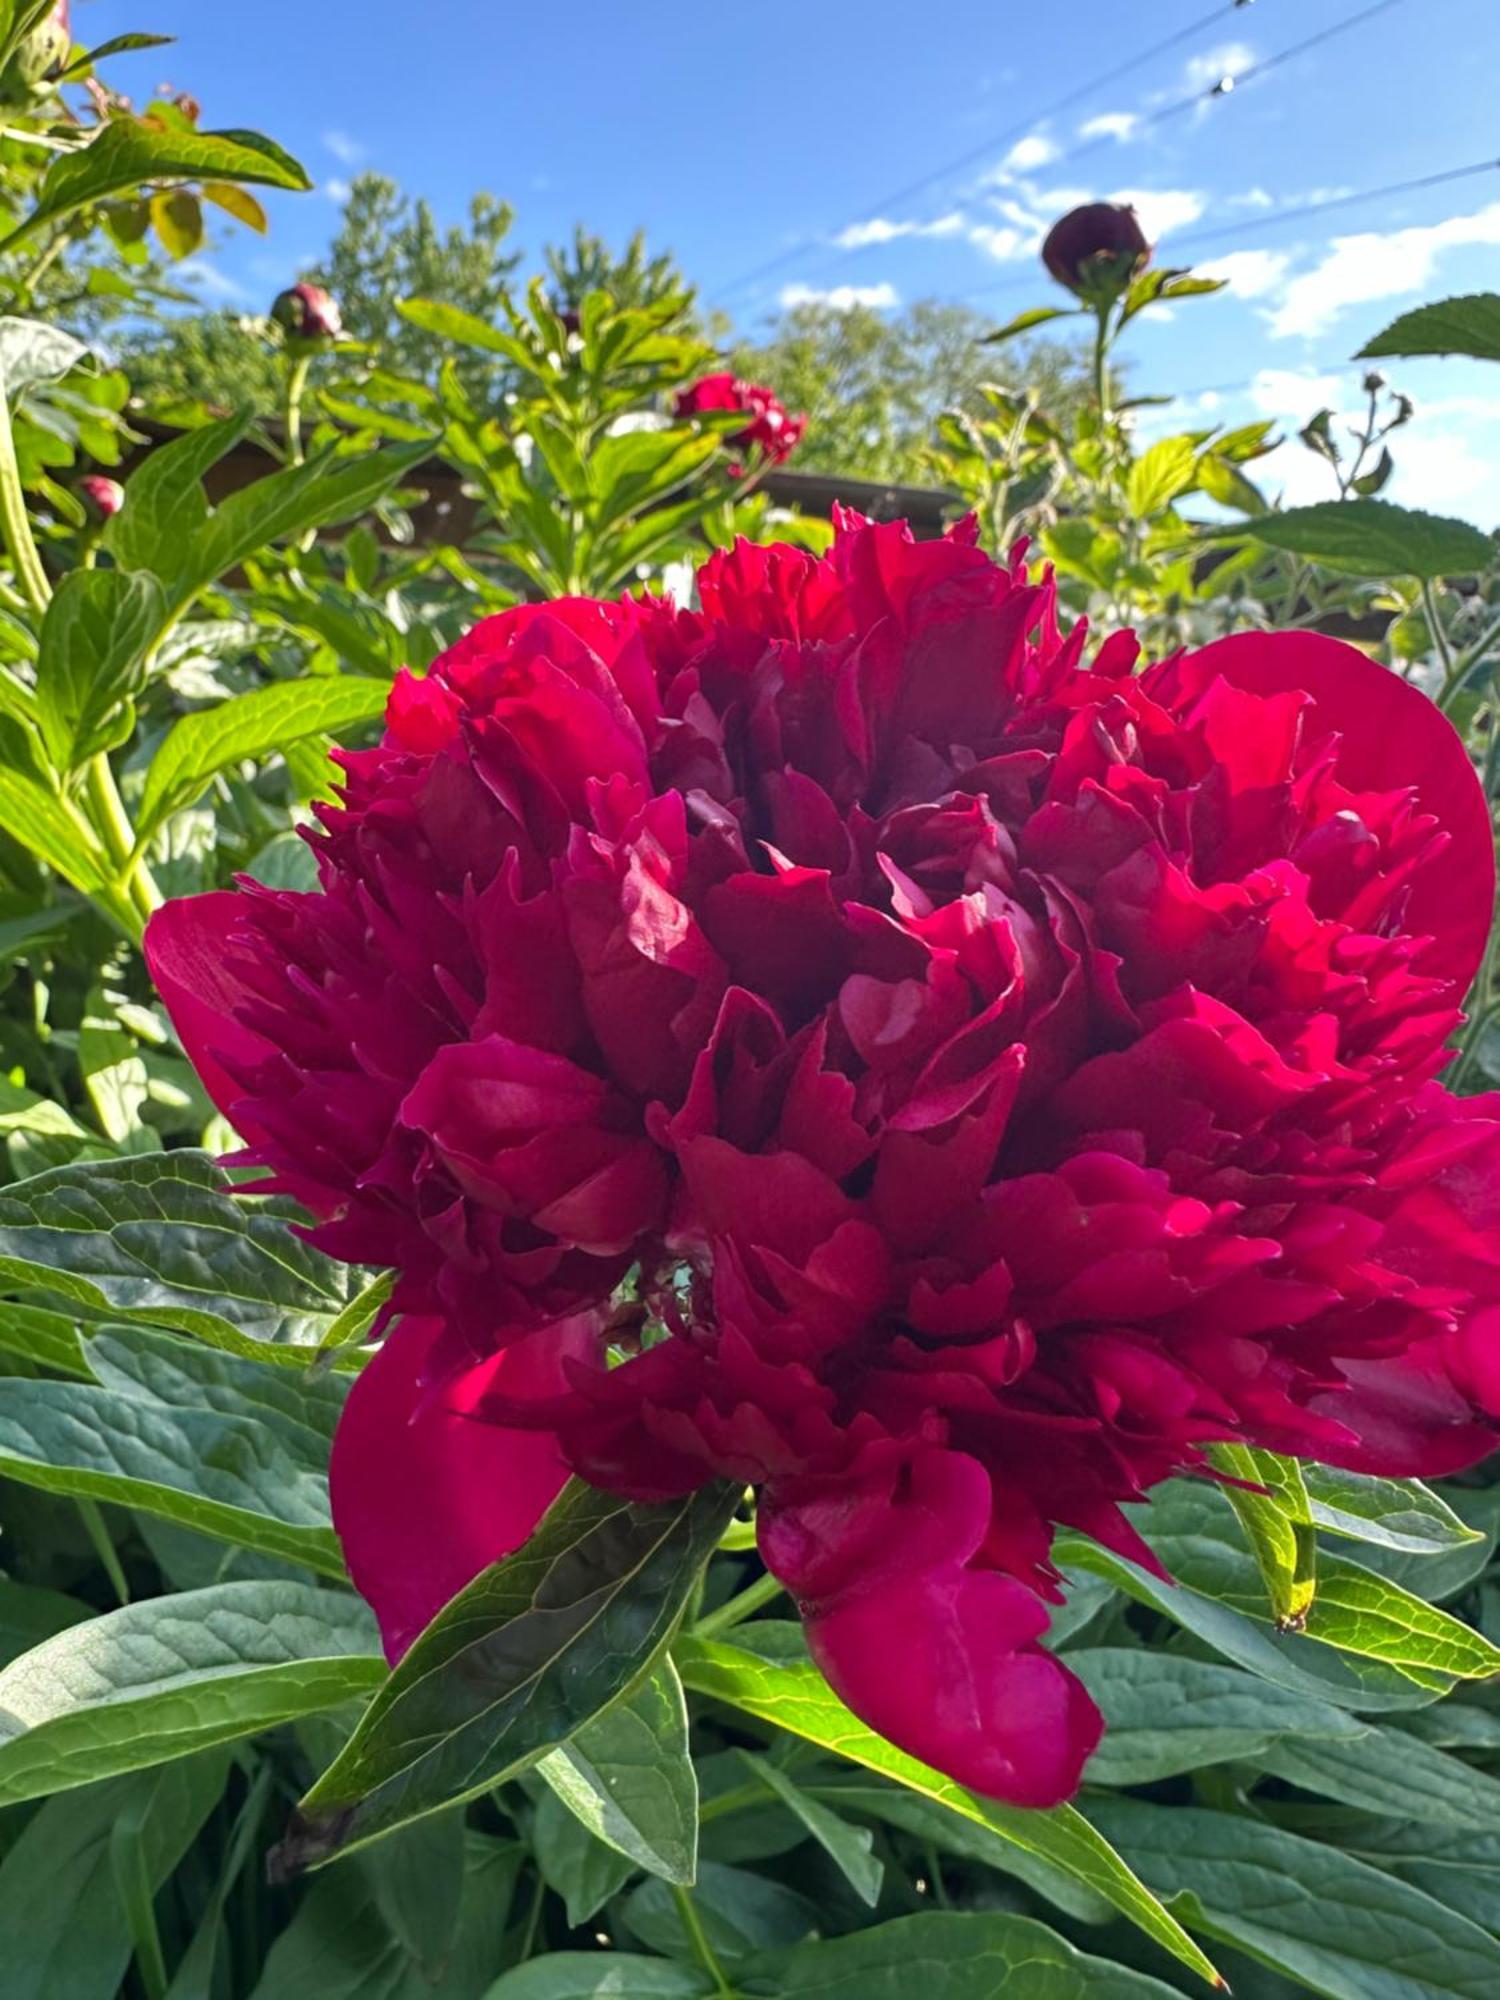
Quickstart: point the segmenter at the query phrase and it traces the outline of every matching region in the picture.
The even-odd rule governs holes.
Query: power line
[[[1150,129],[1256,81],[1306,53],[1404,4],[1406,0],[1372,0],[1372,4],[1233,74],[1170,101],[1139,121],[1142,129]],[[1003,145],[1135,68],[1219,19],[1226,11],[1235,12],[1248,0],[1233,0],[1229,8],[1222,7],[1105,76],[1080,87],[1058,103],[1032,114],[1023,124],[1004,133],[893,196],[882,197],[869,205],[878,208],[892,205]],[[719,294],[726,299],[821,246],[805,244],[791,248],[757,267]],[[1100,134],[1047,162],[1054,172],[1117,142],[1109,134]]]
[[[1500,170],[1500,159],[1491,159],[1373,188],[1341,193],[1317,200],[1292,205],[1272,213],[1188,233],[1172,241],[1172,251],[1263,229],[1378,199],[1392,198]],[[975,288],[963,296],[970,299],[1031,288],[1037,281],[1034,274],[1005,279]]]
[[[899,189],[873,199],[866,207],[882,210],[892,208],[1033,130],[1037,125],[1066,111],[1097,91],[1106,88],[1217,23],[1222,17],[1242,10],[1254,0],[1221,0],[1221,4],[1194,22],[1080,86],[1011,127]],[[731,297],[765,277],[824,247],[820,242],[792,246],[755,267],[720,292],[720,298]]]

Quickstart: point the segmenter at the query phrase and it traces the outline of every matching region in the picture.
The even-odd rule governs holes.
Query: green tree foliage
[[[934,483],[927,454],[933,426],[944,410],[975,410],[982,385],[996,376],[995,352],[981,344],[990,324],[984,316],[960,305],[924,300],[893,316],[862,305],[843,310],[821,303],[805,303],[785,309],[762,340],[736,347],[732,363],[740,375],[770,384],[790,410],[806,412],[809,426],[794,469],[908,483]],[[1076,401],[1083,384],[1082,364],[1076,350],[1052,341],[1034,341],[1006,354],[1004,380],[1037,391],[1049,408]]]

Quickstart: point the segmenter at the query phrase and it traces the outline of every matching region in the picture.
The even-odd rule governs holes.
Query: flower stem
[[[301,421],[302,407],[311,361],[310,354],[302,353],[292,360],[288,374],[285,399],[285,424],[289,461],[296,466],[304,462]]]
[[[31,608],[40,618],[50,603],[52,591],[32,533],[20,474],[8,401],[0,388],[0,532],[19,585]]]
[[[718,2000],[735,2000],[735,1991],[708,1938],[690,1891],[679,1884],[673,1883],[672,1893],[681,1921],[698,1961],[713,1982]]]
[[[129,1587],[114,1542],[99,1506],[94,1500],[79,1498],[76,1503],[86,1532],[121,1606],[127,1605],[130,1601]]]
[[[696,1638],[709,1638],[740,1623],[763,1605],[782,1593],[784,1587],[778,1579],[767,1572],[741,1592],[699,1621],[692,1630]]]

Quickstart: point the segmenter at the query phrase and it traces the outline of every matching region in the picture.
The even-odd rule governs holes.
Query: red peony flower
[[[1058,282],[1089,303],[1114,300],[1150,259],[1151,248],[1132,206],[1097,201],[1070,210],[1053,225],[1044,242],[1041,253],[1046,270]]]
[[[721,411],[743,411],[749,419],[745,427],[728,436],[728,444],[755,456],[759,464],[782,464],[798,446],[806,428],[806,415],[791,415],[769,387],[743,381],[727,371],[704,377],[676,396],[673,413],[680,418]],[[729,470],[735,478],[743,476],[744,466],[732,463]]]
[[[985,1794],[1045,1806],[1073,1790],[1101,1723],[1081,1685],[1038,1643],[1060,1589],[1048,1550],[1059,1523],[1155,1566],[1121,1508],[1225,1438],[1389,1475],[1450,1473],[1491,1449],[1500,1388],[1500,1097],[1453,1100],[1436,1081],[1489,925],[1494,873],[1487,807],[1459,739],[1428,699],[1348,646],[1311,634],[1238,636],[1134,673],[1135,641],[1118,634],[1083,664],[1084,630],[1059,631],[1052,585],[982,555],[970,523],[936,544],[846,516],[829,557],[743,544],[705,564],[697,613],[653,599],[524,606],[482,623],[425,676],[398,679],[380,747],[346,755],[343,803],[322,810],[317,893],[256,886],[170,904],[151,921],[147,953],[185,1047],[273,1185],[309,1206],[323,1250],[398,1272],[386,1340],[354,1387],[333,1457],[334,1509],[356,1582],[378,1609],[393,1657],[470,1574],[522,1542],[567,1473],[648,1501],[721,1477],[759,1487],[760,1551],[800,1604],[813,1653],[848,1704],[898,1744]]]
[[[324,288],[307,282],[299,282],[278,294],[271,307],[271,317],[292,342],[321,345],[335,342],[341,338],[344,330],[339,305]]]

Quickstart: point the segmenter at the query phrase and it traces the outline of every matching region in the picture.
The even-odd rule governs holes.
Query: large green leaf
[[[264,686],[179,719],[168,731],[150,765],[137,822],[141,835],[150,836],[170,814],[194,802],[217,772],[245,761],[260,761],[310,737],[339,732],[382,716],[390,691],[388,682],[349,675],[334,675]]]
[[[1218,1979],[1211,1964],[1154,1896],[1149,1894],[1087,1820],[1069,1806],[1046,1812],[1009,1807],[982,1799],[904,1753],[864,1725],[835,1695],[814,1665],[799,1663],[773,1663],[723,1642],[684,1638],[673,1649],[685,1685],[902,1784],[1055,1864],[1119,1910],[1183,1962],[1212,1983]]]
[[[28,1822],[0,1865],[0,1932],[5,2000],[117,2000],[131,1955],[131,1929],[113,1881],[112,1846],[121,1823],[136,1824],[139,1865],[147,1892],[159,1888],[184,1854],[221,1794],[226,1769],[224,1753],[211,1751],[50,1799]]]
[[[1437,1554],[1485,1539],[1481,1533],[1464,1522],[1440,1496],[1416,1480],[1387,1480],[1309,1462],[1302,1470],[1313,1520],[1319,1527],[1342,1536],[1410,1554]]]
[[[1103,1712],[1107,1729],[1085,1772],[1089,1782],[1110,1785],[1141,1785],[1216,1763],[1246,1758],[1287,1738],[1287,1756],[1298,1756],[1302,1739],[1354,1744],[1355,1752],[1371,1732],[1347,1711],[1326,1702],[1269,1685],[1257,1676],[1218,1662],[1192,1659],[1153,1647],[1112,1647],[1071,1651],[1066,1658]]]
[[[13,401],[22,391],[41,382],[55,380],[67,374],[87,353],[86,345],[62,328],[42,321],[0,316],[0,392]]]
[[[293,1235],[287,1223],[296,1212],[282,1203],[235,1198],[219,1168],[203,1153],[178,1150],[56,1168],[0,1191],[0,1281],[42,1289],[99,1313],[180,1329],[220,1347],[306,1366],[306,1345],[316,1345],[345,1304],[345,1273]]]
[[[596,1838],[554,1793],[543,1788],[536,1800],[528,1839],[536,1866],[547,1887],[564,1900],[569,1928],[582,1928],[639,1870],[630,1856]],[[368,1853],[379,1857],[388,1843],[378,1842]],[[420,1821],[414,1824],[418,1828],[430,1822]]]
[[[313,1866],[434,1810],[484,1790],[567,1741],[639,1680],[669,1636],[696,1579],[734,1510],[740,1491],[731,1485],[714,1486],[678,1503],[646,1507],[628,1504],[572,1482],[519,1552],[481,1573],[428,1625],[372,1703],[343,1751],[303,1800],[279,1857],[283,1872]]]
[[[466,1838],[452,1940],[440,1963],[424,1962],[395,1928],[370,1871],[354,1865],[332,1871],[313,1884],[290,1923],[274,1941],[250,2000],[478,2000],[495,1966],[503,1962],[505,1934],[523,1855],[517,1846],[470,1833]]]
[[[1332,2000],[1491,2000],[1500,1988],[1500,1941],[1430,1898],[1332,1847],[1292,1835],[1257,1819],[1185,1807],[1164,1808],[1112,1797],[1094,1807],[1099,1824],[1151,1882],[1201,1928]]]
[[[184,550],[207,523],[210,512],[201,482],[209,470],[231,451],[248,430],[253,413],[247,409],[227,418],[196,428],[152,450],[128,480],[126,505],[108,522],[103,544],[121,569],[151,572],[163,580],[173,575]]]
[[[152,125],[119,113],[100,126],[87,144],[58,155],[45,178],[34,210],[6,242],[93,201],[128,190],[133,192],[145,181],[213,179],[305,191],[313,185],[302,166],[270,140],[254,132],[235,130],[201,133],[171,125]]]
[[[692,1883],[697,1869],[698,1785],[688,1750],[687,1711],[681,1683],[670,1658],[664,1657],[640,1684],[538,1762],[538,1773],[590,1833],[652,1873],[678,1883]]]
[[[1190,436],[1163,438],[1147,449],[1130,468],[1127,484],[1126,504],[1131,515],[1140,520],[1160,511],[1194,483],[1198,448]]]
[[[1355,1740],[1288,1740],[1272,1744],[1253,1758],[1261,1767],[1283,1780],[1373,1813],[1393,1815],[1428,1824],[1465,1826],[1488,1833],[1500,1827],[1500,1781],[1398,1729],[1373,1729]]]
[[[13,838],[80,891],[93,894],[103,886],[107,871],[104,856],[89,828],[63,802],[22,771],[0,767],[0,825]]]
[[[60,772],[70,772],[101,750],[112,748],[130,731],[131,711],[127,704],[143,683],[145,657],[165,614],[160,584],[148,573],[118,569],[71,571],[60,583],[42,622],[36,686],[38,717],[49,754]]]
[[[991,2000],[1010,1991],[1019,2000],[1168,2000],[1175,1990],[1148,1975],[1082,1952],[1039,1923],[1025,1917],[977,1911],[933,1912],[901,1918],[833,1940],[809,1942],[757,1961],[756,1972],[774,1983],[773,1992],[815,2000],[962,2000]],[[490,2000],[526,2000],[527,1988],[502,1981]],[[545,1988],[537,1988],[532,2000],[540,2000]]]
[[[872,1909],[879,1901],[884,1871],[882,1862],[873,1854],[873,1837],[867,1829],[852,1826],[826,1804],[807,1793],[771,1759],[739,1753],[746,1766],[788,1810],[829,1857],[861,1900]]]
[[[1403,356],[1459,355],[1500,362],[1500,294],[1492,292],[1456,297],[1423,305],[1401,315],[1362,349],[1359,358]]]
[[[1250,536],[1263,543],[1339,571],[1372,578],[1410,576],[1425,579],[1466,576],[1485,569],[1494,556],[1493,540],[1467,521],[1404,508],[1382,500],[1362,499],[1327,503],[1259,515],[1219,532]]]
[[[86,1383],[30,1380],[10,1382],[0,1408],[0,1475],[45,1491],[132,1506],[228,1542],[342,1578],[344,1571],[340,1547],[330,1523],[325,1480],[297,1463],[272,1427],[249,1417],[225,1416],[211,1409],[174,1408]]]
[[[385,1677],[375,1623],[364,1603],[346,1593],[292,1582],[237,1582],[136,1603],[65,1629],[0,1671],[0,1806],[173,1759],[208,1745],[248,1735],[369,1692]]]

